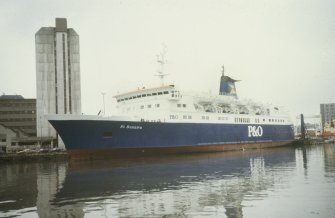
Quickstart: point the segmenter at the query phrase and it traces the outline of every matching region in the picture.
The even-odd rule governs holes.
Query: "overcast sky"
[[[169,74],[167,81],[173,82],[183,90],[218,93],[221,72],[221,65],[225,65],[226,73],[233,78],[243,80],[236,85],[239,96],[287,107],[293,116],[300,113],[311,114],[319,114],[319,103],[335,102],[335,0],[180,0],[131,0],[82,1],[60,0],[55,1],[37,0],[0,0],[0,92],[8,94],[19,94],[27,98],[36,98],[35,40],[34,36],[40,27],[55,26],[55,17],[67,18],[68,26],[75,29],[80,36],[82,111],[87,114],[96,114],[102,107],[102,92],[106,92],[106,111],[112,112],[112,96],[119,92],[128,91],[144,86],[148,87],[160,84],[154,75],[157,69],[156,56],[166,47],[166,61],[165,72]]]

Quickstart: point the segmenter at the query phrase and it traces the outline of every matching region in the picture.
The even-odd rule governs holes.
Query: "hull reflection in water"
[[[63,206],[71,204],[74,209],[70,214],[81,217],[85,214],[114,216],[135,216],[139,217],[162,216],[202,216],[243,217],[242,201],[262,199],[266,196],[266,190],[273,189],[274,184],[281,179],[289,178],[293,170],[285,170],[278,177],[275,171],[270,174],[266,173],[266,168],[274,168],[284,166],[290,169],[295,168],[295,150],[291,148],[275,148],[277,149],[255,150],[243,152],[234,152],[199,154],[130,159],[126,160],[102,161],[71,163],[63,185],[52,201],[52,205],[60,211]]]

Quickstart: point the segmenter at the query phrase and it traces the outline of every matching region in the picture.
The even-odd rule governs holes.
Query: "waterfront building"
[[[25,99],[20,95],[2,95],[0,98],[0,142],[1,150],[6,151],[12,150],[16,147],[20,146],[35,145],[37,140],[36,137],[36,99]]]
[[[20,95],[0,95],[0,123],[11,129],[16,132],[18,131],[22,132],[25,136],[36,136],[36,99],[25,99]]]
[[[57,138],[56,132],[44,116],[50,114],[81,114],[81,99],[80,76],[79,38],[79,36],[73,28],[67,28],[67,20],[64,18],[56,18],[56,23],[55,27],[43,27],[39,29],[35,35],[36,57],[36,85],[37,89],[36,110],[37,137],[52,137]]]
[[[323,131],[325,127],[329,127],[335,123],[331,122],[335,119],[335,103],[330,103],[326,104],[320,104],[321,123],[322,125]]]

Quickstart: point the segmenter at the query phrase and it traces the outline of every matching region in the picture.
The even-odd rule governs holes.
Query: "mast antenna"
[[[165,74],[164,71],[164,65],[166,64],[165,55],[167,51],[166,47],[163,43],[163,51],[159,53],[161,54],[156,55],[157,59],[158,67],[157,74],[154,76],[158,76],[161,82],[161,86],[164,86],[164,81],[165,77],[169,74]]]

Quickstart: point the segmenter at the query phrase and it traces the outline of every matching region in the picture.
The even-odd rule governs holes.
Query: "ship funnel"
[[[236,80],[224,75],[224,66],[222,66],[222,74],[220,82],[220,87],[219,94],[221,95],[232,96],[236,98],[237,98],[236,88],[235,86],[235,82],[237,82],[240,80]]]

